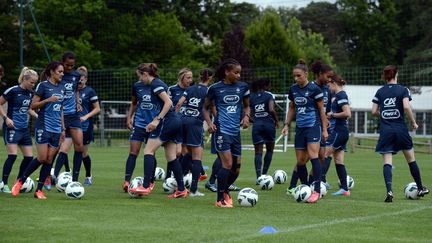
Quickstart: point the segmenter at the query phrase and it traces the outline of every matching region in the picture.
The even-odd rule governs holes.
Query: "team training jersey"
[[[343,112],[343,111],[342,107],[345,105],[349,105],[349,102],[348,97],[345,91],[341,91],[336,94],[334,94],[334,98],[332,102],[331,103],[331,109],[332,113],[338,113]],[[347,127],[347,118],[333,118],[330,120],[331,126],[331,128],[334,128]]]
[[[93,110],[93,106],[97,101],[98,103],[98,97],[94,89],[88,86],[86,86],[86,87],[80,90],[80,97],[79,102],[82,106],[82,110],[79,114],[80,117],[87,115],[89,113]],[[92,117],[88,118],[85,122],[81,123],[83,131],[87,131],[89,127],[91,130],[93,125],[93,121]]]
[[[275,99],[273,94],[269,92],[265,91],[260,91],[262,92],[251,93],[250,98],[250,107],[254,125],[255,124],[267,124],[274,125],[274,120],[272,116],[270,115],[269,110],[269,104],[270,102],[274,102]]]
[[[321,90],[323,94],[323,98],[325,113],[326,113],[330,112],[331,108],[331,93],[328,85],[320,85],[315,81],[313,81]]]
[[[63,88],[65,92],[64,99],[64,114],[67,115],[75,114],[76,112],[76,96],[75,96],[77,89],[78,83],[80,79],[80,75],[77,71],[73,71],[69,73],[64,73],[64,75],[62,80],[60,84]]]
[[[136,98],[137,103],[137,107],[135,113],[133,125],[135,127],[146,128],[147,125],[158,115],[161,108],[156,104],[155,99],[152,95],[151,85],[147,85],[142,81],[137,81],[132,87],[132,91],[131,95]]]
[[[28,125],[29,116],[28,114],[28,110],[30,106],[32,100],[33,92],[28,90],[23,89],[17,85],[6,90],[3,94],[4,99],[8,102],[8,106],[7,117],[13,121],[15,129],[27,129]]]
[[[46,131],[56,133],[61,133],[62,127],[62,109],[64,98],[64,93],[65,93],[63,85],[54,85],[48,81],[43,81],[37,85],[36,90],[34,94],[40,97],[40,101],[50,98],[51,96],[55,96],[59,98],[56,102],[50,102],[45,105],[41,107],[38,113],[38,118],[35,125],[39,127],[43,126]]]
[[[181,88],[177,83],[176,85],[170,86],[168,89],[168,94],[170,97],[173,103],[174,108],[175,107],[186,89]],[[180,114],[183,114],[187,104],[187,101],[185,101],[179,111]]]
[[[215,118],[215,124],[221,132],[230,135],[238,135],[240,128],[239,124],[241,120],[241,117],[243,105],[243,98],[248,97],[249,93],[248,85],[243,82],[237,82],[233,84],[226,84],[222,81],[216,83],[209,87],[207,95],[208,98],[213,101],[217,111],[217,115]]]
[[[197,84],[192,86],[191,86],[185,90],[182,96],[186,98],[187,104],[183,113],[183,116],[188,117],[193,117],[198,119],[203,122],[202,108],[203,109],[204,102],[207,92],[208,88],[205,86],[201,84]]]
[[[380,120],[381,130],[392,129],[400,127],[406,127],[404,120],[404,116],[403,99],[407,98],[411,100],[410,92],[407,88],[401,85],[397,84],[386,84],[377,91],[374,98],[373,98],[372,102],[378,104],[379,108],[380,116]]]
[[[301,88],[296,84],[292,85],[289,92],[289,100],[295,104],[296,114],[296,126],[300,128],[318,126],[322,125],[321,124],[318,107],[317,108],[316,102],[323,99],[323,94],[320,88],[316,84],[309,82],[305,87]]]

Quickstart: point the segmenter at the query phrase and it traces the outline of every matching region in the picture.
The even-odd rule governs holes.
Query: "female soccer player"
[[[47,199],[42,190],[43,185],[50,172],[51,164],[60,144],[64,140],[65,130],[63,119],[63,103],[65,91],[64,86],[60,85],[63,75],[63,67],[61,63],[54,61],[48,64],[44,72],[42,77],[44,81],[38,84],[30,108],[38,111],[38,117],[35,124],[35,137],[37,153],[37,157],[33,159],[27,167],[24,172],[14,185],[12,189],[12,196],[18,196],[21,188],[26,179],[42,164],[40,172],[37,188],[35,192],[34,197],[38,199]]]
[[[300,179],[303,184],[307,184],[307,173],[306,164],[309,158],[312,164],[313,174],[316,175],[321,175],[321,168],[318,156],[321,138],[325,142],[328,136],[327,129],[327,120],[325,113],[323,98],[323,94],[321,90],[316,84],[309,82],[307,78],[308,74],[308,69],[303,60],[300,60],[293,70],[293,75],[297,84],[292,85],[289,92],[289,96],[290,102],[285,124],[282,133],[287,136],[289,126],[295,115],[296,119],[296,125],[295,144],[297,164],[297,172]],[[308,200],[309,203],[315,203],[320,197],[320,188],[318,185]],[[320,185],[320,176],[314,180]]]
[[[203,110],[203,114],[210,130],[213,134],[212,138],[215,146],[214,148],[217,152],[222,163],[222,167],[219,171],[217,177],[218,190],[217,193],[216,207],[233,208],[232,198],[229,194],[228,186],[232,184],[239,175],[241,163],[241,149],[240,126],[247,128],[249,124],[250,111],[249,104],[249,90],[247,84],[239,81],[241,70],[241,65],[236,59],[227,59],[221,63],[216,72],[216,76],[220,81],[209,87]],[[208,111],[214,104],[217,114],[214,118],[214,123],[212,122]]]
[[[387,83],[377,91],[373,99],[372,114],[380,117],[380,134],[378,142],[376,146],[376,152],[382,154],[384,164],[383,169],[383,173],[387,191],[385,202],[392,202],[393,198],[392,185],[392,155],[402,150],[410,169],[411,174],[417,185],[419,198],[429,193],[429,189],[423,186],[418,165],[417,165],[413,148],[412,138],[409,134],[404,118],[406,113],[414,130],[419,128],[414,118],[409,102],[411,98],[409,90],[405,87],[397,83],[397,78],[398,72],[396,66],[390,65],[385,67],[382,74],[382,79]]]
[[[256,179],[263,174],[267,174],[272,160],[273,152],[275,143],[276,129],[279,127],[277,114],[275,110],[275,102],[274,95],[267,91],[271,88],[270,79],[266,78],[261,78],[251,84],[250,106],[253,123],[252,134],[252,138],[255,150],[255,160]],[[262,166],[263,143],[266,145],[266,153],[264,157],[264,165]]]
[[[343,87],[347,82],[337,75],[333,75],[329,84],[330,89],[333,95],[331,102],[331,109],[327,116],[331,123],[331,131],[327,141],[326,154],[326,158],[333,155],[337,174],[342,188],[336,192],[332,193],[332,195],[338,195],[349,196],[350,192],[347,186],[347,174],[344,163],[344,154],[349,137],[348,123],[347,121],[351,116],[351,112],[348,97],[346,93],[343,89]]]
[[[32,140],[28,126],[29,118],[29,113],[37,119],[37,115],[33,110],[29,109],[33,94],[33,88],[38,79],[38,75],[34,70],[24,67],[18,79],[18,85],[12,87],[6,90],[0,97],[0,116],[3,117],[3,138],[6,145],[8,156],[4,163],[3,169],[2,180],[4,184],[3,192],[7,193],[11,193],[8,184],[8,179],[14,163],[17,157],[18,146],[20,147],[23,157],[17,178],[21,177],[24,171],[33,158],[32,151]],[[7,113],[4,111],[3,106],[7,101],[8,107]]]

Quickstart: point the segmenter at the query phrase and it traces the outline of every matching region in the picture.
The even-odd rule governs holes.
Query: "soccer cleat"
[[[320,194],[314,191],[313,190],[312,194],[307,201],[309,203],[314,203],[318,201],[320,197]]]
[[[177,190],[173,193],[169,195],[168,194],[168,198],[172,198],[170,199],[177,198],[186,198],[188,195],[188,190],[186,189],[182,190],[184,191],[179,191]]]
[[[350,191],[348,190],[341,189],[336,192],[332,193],[333,196],[350,196]]]
[[[230,191],[240,191],[241,189],[241,188],[236,186],[233,184],[231,184],[228,189]]]
[[[90,176],[91,177],[86,177],[84,181],[84,185],[87,186],[91,186],[92,184],[92,177]]]
[[[149,187],[152,192],[155,186],[154,182],[153,182],[149,184]]]
[[[233,208],[233,205],[232,204],[228,204],[223,200],[219,201],[216,201],[215,206],[221,208]]]
[[[228,204],[233,205],[232,197],[228,194],[230,193],[224,192],[223,195],[225,203]]]
[[[290,195],[294,195],[295,187],[291,188],[289,188],[287,189],[287,193],[292,194]]]
[[[51,182],[52,186],[55,186],[56,185],[58,180],[56,176],[55,175],[51,175]]]
[[[19,179],[18,179],[15,184],[14,184],[12,188],[11,193],[13,197],[17,197],[19,195],[20,191],[21,188],[23,184],[21,180]]]
[[[139,196],[148,196],[151,192],[151,191],[150,187],[146,188],[145,188],[142,186],[138,186],[137,188],[133,189],[130,190],[131,193],[136,194]]]
[[[203,180],[207,179],[208,175],[207,174],[203,174],[202,176],[201,174],[198,180],[199,181],[205,181]]]
[[[424,195],[429,194],[430,190],[428,188],[424,187],[422,187],[424,188],[418,191],[418,196],[420,197],[424,197]],[[6,185],[5,186],[6,188]]]
[[[198,190],[194,193],[195,192],[190,192],[189,196],[192,197],[198,197],[205,196],[205,194],[198,191]]]
[[[10,187],[9,189],[8,185],[4,185],[3,189],[1,190],[3,193],[7,193],[10,194],[11,192]]]
[[[44,200],[48,199],[47,198],[42,191],[43,190],[38,190],[34,193],[34,197],[38,199]]]
[[[325,188],[326,186],[327,191],[331,189],[331,185],[327,182],[324,182]]]
[[[129,192],[128,191],[128,188],[130,184],[130,182],[128,181],[124,181],[123,186],[122,187],[125,193]]]
[[[392,202],[393,200],[393,195],[392,191],[389,191],[388,193],[387,191],[387,195],[384,202]]]
[[[208,181],[205,185],[205,188],[212,192],[217,192],[217,188],[216,184],[213,184]]]
[[[45,181],[44,184],[44,188],[49,191],[51,190],[51,176],[48,176]]]

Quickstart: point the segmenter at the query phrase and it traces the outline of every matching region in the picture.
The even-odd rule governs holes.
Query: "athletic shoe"
[[[201,174],[198,181],[203,181],[208,178],[208,175],[207,174],[203,174],[202,176]]]
[[[92,184],[92,177],[90,176],[91,177],[86,177],[84,183],[85,186],[91,186]]]
[[[240,191],[241,189],[241,188],[236,186],[233,184],[231,184],[228,189],[230,191]]]
[[[2,190],[3,193],[7,193],[10,194],[11,192],[10,187],[9,189],[8,185],[4,185],[3,189]]]
[[[292,194],[290,195],[294,195],[295,187],[291,188],[289,188],[287,189],[287,193]]]
[[[47,198],[42,191],[43,190],[37,190],[34,194],[34,198],[40,199],[42,200],[46,200]]]
[[[198,190],[194,193],[195,192],[190,192],[189,196],[192,197],[198,197],[205,196],[205,194],[198,191]]]
[[[12,188],[11,193],[13,197],[17,197],[19,195],[20,191],[21,188],[23,184],[21,180],[19,178],[15,183]]]
[[[420,197],[424,197],[424,195],[429,194],[430,190],[428,188],[424,187],[422,187],[424,188],[418,191],[418,196]]]
[[[314,203],[318,201],[320,197],[320,194],[314,191],[313,190],[312,194],[307,201],[309,203]]]
[[[205,185],[205,188],[212,192],[217,192],[217,185],[215,184],[213,184],[208,181]]]
[[[224,192],[223,195],[225,203],[228,204],[233,205],[232,197],[228,194],[230,193]]]
[[[125,193],[129,192],[128,191],[128,188],[130,184],[130,182],[128,181],[124,181],[123,186],[122,187]]]
[[[215,206],[221,208],[233,208],[233,205],[232,204],[228,204],[223,200],[219,201],[216,201]]]
[[[333,196],[350,196],[350,191],[348,190],[341,189],[336,192],[332,193]]]
[[[178,189],[173,193],[169,195],[168,194],[168,198],[172,199],[175,198],[186,198],[188,195],[188,191],[186,188],[182,191],[178,191]]]
[[[45,181],[44,184],[44,188],[49,191],[50,191],[52,186],[51,185],[51,176],[48,176]]]
[[[331,185],[327,182],[324,182],[325,188],[326,186],[327,191],[331,189]]]
[[[150,187],[146,188],[142,187],[144,186],[140,186],[134,189],[131,189],[131,191],[133,194],[137,194],[139,196],[148,196],[151,192],[151,191]]]
[[[392,191],[388,191],[390,192],[387,192],[387,195],[384,202],[392,202],[393,196],[393,195]]]
[[[153,182],[149,184],[149,187],[151,191],[153,190],[155,186],[154,182]]]
[[[55,175],[51,175],[51,182],[52,186],[55,186],[57,184],[57,180],[58,180],[56,176]]]

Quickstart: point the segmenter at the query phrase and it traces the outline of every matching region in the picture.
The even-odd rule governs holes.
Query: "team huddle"
[[[135,69],[139,80],[132,85],[131,98],[126,127],[130,130],[130,148],[126,163],[123,191],[136,196],[146,197],[151,195],[154,185],[157,163],[155,155],[159,148],[163,146],[167,167],[167,177],[175,180],[176,188],[167,198],[179,198],[205,196],[198,189],[198,182],[206,179],[207,175],[202,165],[205,127],[211,135],[211,152],[217,155],[212,167],[211,175],[205,187],[217,194],[215,207],[232,208],[234,203],[229,191],[241,189],[234,185],[241,168],[241,143],[240,130],[252,124],[252,138],[255,150],[254,160],[257,182],[261,176],[267,174],[271,164],[279,122],[269,79],[265,78],[258,79],[250,84],[240,81],[241,64],[233,58],[222,62],[214,72],[210,69],[203,69],[200,73],[200,82],[193,85],[192,70],[185,68],[179,71],[177,85],[169,87],[159,78],[157,65],[153,63],[142,63]],[[68,150],[74,144],[72,182],[78,181],[82,162],[86,171],[84,185],[89,186],[93,183],[91,173],[91,160],[87,150],[93,139],[93,117],[99,113],[100,109],[96,92],[87,85],[87,69],[83,66],[74,71],[75,57],[72,52],[65,52],[61,62],[50,62],[42,74],[41,82],[32,90],[39,78],[36,72],[27,68],[23,69],[18,81],[19,85],[9,88],[0,98],[0,104],[8,103],[7,114],[0,105],[0,114],[4,119],[3,130],[8,156],[4,164],[2,180],[4,184],[2,191],[16,197],[28,177],[41,166],[39,178],[34,197],[40,199],[46,199],[42,189],[50,189],[51,185],[56,183],[62,167],[69,171]],[[288,191],[294,194],[298,180],[304,185],[324,185],[330,188],[325,177],[333,159],[341,186],[332,196],[350,196],[344,159],[344,154],[349,137],[348,120],[351,116],[348,96],[342,88],[347,82],[334,72],[331,67],[318,61],[310,65],[316,81],[308,81],[308,66],[301,60],[293,69],[294,83],[288,92],[289,106],[282,133],[286,136],[291,124],[295,120],[295,149],[296,159]],[[397,83],[397,68],[389,65],[383,71],[382,79],[387,83],[378,90],[373,99],[372,113],[380,117],[380,137],[375,151],[382,154],[384,163],[383,170],[387,191],[385,202],[392,202],[392,155],[402,150],[418,189],[418,196],[422,197],[430,192],[423,184],[414,154],[412,141],[404,120],[406,112],[414,130],[417,126],[409,102],[411,98],[408,89]],[[137,157],[144,142],[144,176],[138,185],[131,186]],[[18,145],[22,151],[23,157],[15,184],[9,189],[8,178],[17,155]],[[32,140],[28,126],[30,115],[36,119],[34,131],[37,154],[33,159]],[[320,199],[321,187],[315,186],[307,202],[314,203]],[[190,172],[192,176],[189,191],[183,179]],[[306,165],[309,160],[313,166],[309,174]],[[53,175],[49,173],[56,158]],[[263,146],[267,149],[263,158]]]

